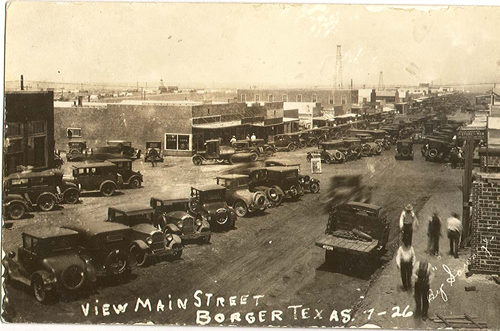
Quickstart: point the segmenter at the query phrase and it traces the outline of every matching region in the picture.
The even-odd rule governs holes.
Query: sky
[[[17,1],[7,6],[6,23],[5,81],[18,80],[22,73],[26,80],[63,82],[152,83],[157,85],[162,77],[166,85],[218,87],[280,87],[333,86],[335,77],[336,45],[342,46],[343,85],[347,86],[352,78],[354,86],[377,85],[382,70],[384,85],[412,85],[424,82],[439,84],[463,84],[500,82],[500,7],[406,7],[338,5],[258,4],[132,3],[38,3]]]

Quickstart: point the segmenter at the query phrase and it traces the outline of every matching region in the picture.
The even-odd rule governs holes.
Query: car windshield
[[[212,202],[223,201],[224,199],[224,191],[222,190],[210,190],[212,191],[207,191],[202,193],[201,196],[203,202],[208,203]]]

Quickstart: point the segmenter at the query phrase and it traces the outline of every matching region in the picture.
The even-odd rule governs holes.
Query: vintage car
[[[103,196],[112,196],[116,190],[120,188],[123,184],[122,176],[118,173],[118,169],[116,165],[110,162],[93,162],[76,164],[72,166],[72,178],[69,179],[77,185],[81,191],[100,191]]]
[[[106,141],[106,146],[111,146],[118,147],[123,157],[131,158],[136,159],[140,157],[141,156],[136,153],[138,153],[136,149],[132,147],[132,143],[130,141],[120,140],[110,140]]]
[[[347,159],[342,151],[344,148],[344,144],[342,140],[332,140],[330,141],[326,141],[319,144],[320,148],[319,152],[322,162],[331,163],[329,164],[336,163],[342,163]],[[306,158],[309,163],[312,157],[311,152],[308,152]]]
[[[249,188],[249,178],[247,175],[235,174],[228,174],[230,175],[219,176],[216,178],[217,184],[226,188],[225,193],[225,198],[228,205],[232,206],[237,216],[242,217],[252,213],[264,211],[267,207],[268,204],[265,191],[255,191],[251,192]]]
[[[300,164],[296,162],[290,160],[282,159],[270,159],[265,161],[265,166],[268,167],[279,166],[290,167],[294,167],[298,168],[299,176],[299,183],[303,190],[308,192],[315,193],[319,193],[320,189],[320,182],[318,179],[308,176],[310,175],[305,175],[301,174]]]
[[[273,188],[278,192],[278,196],[270,200],[276,205],[279,205],[284,198],[287,198],[295,200],[299,199],[304,193],[303,189],[299,182],[299,169],[294,167],[274,166],[272,167],[260,167],[241,170],[243,174],[248,174],[250,178],[249,186],[251,190],[269,188]]]
[[[140,172],[132,171],[132,159],[125,159],[109,159],[106,160],[116,165],[118,173],[122,176],[123,184],[131,188],[138,188],[142,185],[143,181],[143,176]]]
[[[437,162],[443,162],[448,159],[451,151],[452,145],[446,140],[431,138],[427,138],[422,147],[421,151],[423,156],[425,157],[426,161]]]
[[[396,146],[396,152],[395,159],[398,160],[405,160],[403,159],[409,160],[413,160],[414,156],[413,149],[413,141],[408,139],[404,140],[401,140],[397,141]]]
[[[18,219],[23,217],[26,211],[31,210],[33,206],[37,206],[41,211],[51,211],[56,205],[64,202],[73,204],[78,202],[80,193],[79,188],[73,183],[63,180],[63,174],[60,170],[50,169],[51,170],[15,172],[9,175],[4,179],[4,190],[6,197],[3,202],[5,208],[4,213],[13,219]]]
[[[91,148],[87,154],[87,160],[96,161],[104,161],[108,159],[115,158],[128,158],[132,160],[137,158],[136,153],[124,152],[124,147],[120,146],[110,145],[112,146],[102,146]]]
[[[293,151],[299,148],[302,148],[306,146],[306,140],[302,138],[303,133],[299,132],[294,133],[276,134],[273,138],[273,143],[276,149],[279,150]]]
[[[356,138],[344,138],[343,140],[345,151],[343,151],[346,157],[346,160],[355,160],[361,158],[361,154],[362,148],[361,140]]]
[[[315,127],[317,128],[314,128],[303,131],[305,134],[306,145],[310,147],[315,146],[316,146],[320,143],[325,141],[328,140],[329,136],[330,128],[328,127],[319,127],[321,128]]]
[[[22,246],[18,247],[17,252],[10,251],[2,262],[5,270],[4,274],[6,282],[17,281],[31,287],[36,300],[42,303],[48,302],[62,293],[70,293],[91,285],[96,281],[96,274],[93,264],[80,256],[75,246],[78,236],[77,232],[67,229],[56,227],[46,227],[39,229],[30,229],[22,233]]]
[[[222,146],[220,139],[215,139],[211,140],[207,140],[204,145],[206,149],[203,151],[198,151],[193,155],[192,160],[193,164],[198,166],[203,164],[203,162],[210,160],[220,164],[225,163],[232,164],[238,162],[254,162],[258,159],[258,155],[255,151],[245,152],[242,151],[238,152],[235,148],[228,146]]]
[[[380,206],[364,203],[351,201],[340,205],[334,206],[330,210],[325,233],[315,244],[324,249],[326,263],[335,263],[335,255],[351,261],[355,257],[361,258],[362,261],[357,263],[369,262],[372,259],[377,259],[381,257],[385,251],[390,229],[390,222],[387,218],[384,211]]]
[[[225,194],[226,188],[218,185],[204,185],[206,186],[191,187],[191,190],[189,204],[189,211],[198,218],[208,221],[213,230],[226,230],[234,228],[237,216],[232,207],[228,206],[225,200]]]
[[[101,222],[91,222],[85,223],[73,222],[64,226],[64,228],[74,231],[79,234],[75,243],[81,257],[89,264],[93,266],[94,272],[97,277],[116,276],[128,276],[134,267],[136,262],[130,254],[129,250],[132,238],[132,230],[128,227],[120,224]]]
[[[161,141],[147,141],[146,144],[146,149],[144,159],[145,162],[162,162],[165,160],[162,156],[162,145]]]
[[[183,247],[181,239],[177,234],[164,233],[152,224],[154,224],[153,215],[155,210],[148,206],[130,204],[122,206],[108,208],[108,216],[106,222],[118,223],[132,228],[132,243],[130,247],[130,252],[135,258],[138,266],[143,266],[149,262],[152,257],[160,257],[169,255],[175,259],[179,259],[182,254]]]
[[[237,140],[232,143],[232,147],[238,152],[254,152],[258,154],[258,156],[271,156],[275,153],[275,149],[273,145],[266,143],[264,139],[258,139],[250,140],[247,139],[243,140]]]
[[[181,199],[164,199],[156,197],[152,197],[150,200],[150,205],[154,210],[153,225],[161,229],[164,233],[168,234],[169,233],[178,235],[184,244],[187,241],[195,240],[201,243],[209,243],[211,237],[210,224],[206,219],[198,218],[189,211],[189,199],[185,198]]]
[[[87,155],[87,142],[79,139],[72,139],[72,140],[68,142],[68,151],[66,154],[66,158],[68,162],[81,161],[85,160]]]
[[[356,134],[356,138],[360,139],[361,141],[362,146],[361,153],[362,156],[368,156],[377,155],[381,154],[383,148],[380,144],[376,143],[374,137],[370,134],[364,133],[366,134]]]

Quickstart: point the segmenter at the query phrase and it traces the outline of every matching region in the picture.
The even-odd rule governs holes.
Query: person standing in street
[[[253,134],[252,132],[251,141],[255,141],[257,138],[254,132]]]
[[[410,246],[412,245],[412,241],[413,227],[418,225],[418,220],[414,212],[412,204],[408,204],[402,212],[400,218],[399,223],[400,229],[402,232],[402,238],[403,244]]]
[[[233,135],[231,139],[230,140],[230,145],[232,146],[234,142],[238,141],[237,140],[235,136]]]
[[[423,320],[426,320],[428,316],[429,300],[428,295],[431,281],[434,275],[432,271],[432,265],[426,261],[418,261],[414,266],[413,271],[413,275],[415,279],[415,285],[414,296],[416,304],[415,317],[421,316]]]
[[[399,248],[397,252],[396,261],[397,266],[401,273],[401,277],[404,291],[411,289],[412,285],[412,280],[413,265],[415,264],[416,258],[414,250],[412,246],[403,244]]]
[[[434,212],[432,217],[428,225],[429,250],[429,254],[438,256],[439,254],[439,242],[441,235],[441,222],[439,216],[437,212]]]
[[[458,251],[460,239],[463,228],[462,223],[459,219],[459,215],[454,212],[451,217],[447,218],[447,224],[448,236],[450,243],[450,255],[454,255],[455,258],[458,258]]]

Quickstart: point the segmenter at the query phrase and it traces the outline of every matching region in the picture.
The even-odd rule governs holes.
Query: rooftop
[[[78,233],[72,230],[64,228],[50,226],[50,227],[39,228],[35,229],[31,228],[25,231],[26,234],[36,238],[45,239],[56,237],[63,236],[77,235]]]
[[[141,214],[155,211],[150,206],[142,204],[127,204],[125,205],[111,206],[107,209],[111,209],[128,214]]]

